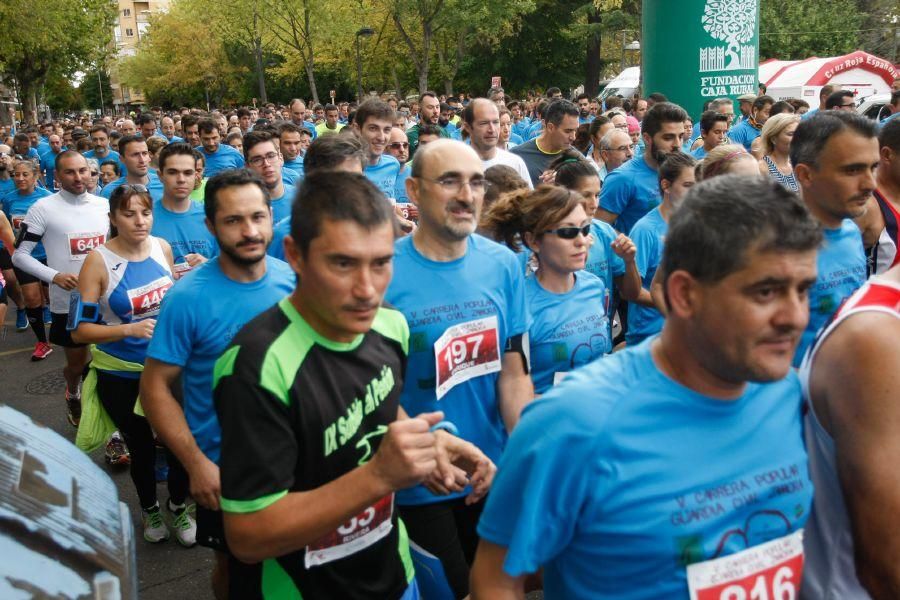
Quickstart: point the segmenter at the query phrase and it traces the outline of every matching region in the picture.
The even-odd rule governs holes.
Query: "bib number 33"
[[[687,574],[691,600],[797,600],[800,587],[803,563],[802,529],[791,534],[728,556],[687,566]]]
[[[450,326],[434,344],[436,367],[436,395],[439,400],[456,385],[478,376],[500,371],[501,367],[499,348],[498,320],[495,316]]]

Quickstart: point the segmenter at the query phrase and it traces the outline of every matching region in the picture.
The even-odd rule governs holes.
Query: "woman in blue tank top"
[[[97,303],[100,307],[98,321],[75,319],[77,328],[71,333],[74,341],[94,344],[90,375],[84,384],[83,401],[88,404],[87,394],[94,389],[101,405],[121,432],[131,453],[130,473],[141,503],[144,537],[148,542],[161,542],[171,535],[162,516],[156,494],[154,437],[147,420],[134,411],[138,399],[140,375],[164,295],[173,284],[173,255],[168,242],[150,235],[153,222],[151,197],[143,185],[122,185],[110,197],[111,240],[90,252],[79,275],[79,287],[82,303]],[[186,471],[167,449],[169,500],[167,504],[176,538],[182,545],[191,546],[195,544],[196,526],[185,505],[189,484]],[[70,328],[74,320],[70,314]]]

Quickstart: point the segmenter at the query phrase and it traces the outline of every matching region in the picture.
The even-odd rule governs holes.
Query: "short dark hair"
[[[113,159],[107,159],[100,163],[98,169],[108,165],[113,167],[114,172],[116,176],[121,176],[121,170],[120,165],[118,161]],[[160,166],[160,170],[163,168]]]
[[[849,90],[840,90],[835,92],[834,92],[828,96],[825,102],[825,109],[828,110],[833,109],[842,105],[844,98],[853,98],[854,96],[853,92]]]
[[[214,119],[206,117],[199,120],[198,125],[198,129],[199,133],[210,133],[214,131],[218,133],[218,125]]]
[[[102,132],[108,135],[109,135],[109,131],[107,127],[105,125],[99,124],[100,125],[95,125],[90,128],[90,132],[91,134],[97,132]]]
[[[339,109],[338,108],[335,104],[331,103],[327,103],[324,107],[325,112],[332,111],[336,111]]]
[[[767,105],[775,103],[775,99],[770,96],[766,95],[760,95],[754,100],[752,105],[752,109],[757,110],[764,108]]]
[[[193,150],[193,155],[195,159],[195,161],[199,161],[205,168],[205,165],[206,159],[204,154],[198,150],[194,149]]]
[[[296,200],[292,205],[290,232],[302,255],[306,257],[312,241],[320,235],[322,222],[327,219],[333,221],[349,221],[369,230],[387,223],[391,224],[396,236],[398,225],[391,204],[382,192],[362,174],[347,173],[338,178],[329,173],[321,172],[308,173],[298,191]],[[326,136],[337,139],[340,136]]]
[[[797,111],[794,107],[790,102],[783,100],[774,102],[770,110],[770,117],[778,114],[785,113],[794,113]]]
[[[61,171],[60,165],[62,161],[75,156],[84,158],[82,154],[74,150],[65,150],[56,155],[54,163],[54,167],[56,171]]]
[[[662,128],[663,123],[673,123],[671,122],[683,123],[688,117],[687,113],[683,108],[673,103],[665,102],[661,102],[653,105],[647,112],[644,117],[642,124],[642,133],[646,134],[652,137],[658,133]]]
[[[247,161],[250,150],[257,145],[267,142],[271,142],[275,144],[273,140],[274,136],[270,132],[253,130],[244,135],[242,145],[244,157]],[[278,148],[276,144],[276,151]]]
[[[440,136],[442,129],[437,125],[429,123],[424,124],[420,123],[418,127],[419,131],[419,138],[423,135],[433,135]]]
[[[563,99],[558,99],[551,102],[547,108],[544,117],[545,123],[559,126],[562,122],[565,116],[572,116],[577,118],[580,114],[579,110],[575,104],[570,101]]]
[[[177,142],[166,145],[160,152],[158,158],[158,169],[161,174],[165,168],[165,164],[170,156],[185,155],[194,158],[194,150],[189,144],[182,142]]]
[[[224,189],[249,185],[255,185],[261,190],[267,207],[271,207],[271,199],[262,180],[254,173],[247,168],[224,170],[207,180],[204,192],[204,210],[206,218],[214,224],[218,201],[218,193]]]
[[[889,148],[895,152],[900,152],[900,118],[894,118],[885,123],[881,128],[878,136],[880,149],[885,147]]]
[[[700,123],[700,129],[701,133],[705,133],[711,130],[717,122],[722,122],[726,124],[726,128],[730,121],[730,117],[714,110],[708,110],[701,114]]]
[[[556,87],[551,87],[546,90],[546,94],[544,95],[548,98],[552,98],[555,94],[561,94],[561,92],[560,88]]]
[[[303,158],[304,171],[307,175],[317,171],[332,170],[349,159],[357,158],[364,167],[366,163],[366,158],[361,142],[358,137],[351,135],[328,135],[317,138],[309,147]]]
[[[586,99],[589,101],[591,100],[591,96],[589,94],[582,92],[576,96],[576,101],[581,101],[582,99]]]
[[[671,215],[661,267],[666,278],[677,270],[684,270],[697,280],[706,283],[715,283],[744,267],[752,251],[803,252],[817,249],[822,240],[821,227],[795,193],[770,178],[723,175],[702,182],[692,187],[677,211]]]
[[[361,128],[369,118],[381,119],[393,122],[395,118],[395,111],[389,104],[377,98],[371,98],[362,103],[357,110],[354,117],[354,122]]]
[[[138,143],[138,142],[146,144],[146,140],[139,134],[131,135],[124,136],[119,140],[118,145],[118,150],[120,155],[124,155],[128,146],[133,143]]]
[[[667,155],[666,159],[659,165],[658,174],[658,179],[660,192],[663,193],[661,181],[665,180],[671,183],[678,179],[684,169],[688,168],[694,169],[697,163],[696,159],[690,155],[680,151],[676,151]]]
[[[142,113],[139,117],[136,124],[140,127],[148,123],[152,123],[156,124],[157,119],[153,114],[149,113]]]
[[[611,122],[611,119],[607,117],[602,115],[598,115],[591,121],[589,129],[589,135],[592,137],[605,125]]]
[[[236,114],[239,119],[246,116],[247,117],[251,117],[251,113],[249,109],[245,107],[240,107],[242,108],[237,109]]]
[[[655,103],[668,102],[668,98],[663,94],[659,92],[653,92],[647,96],[647,100],[651,100]]]
[[[184,131],[189,127],[199,124],[200,119],[197,115],[191,114],[187,114],[181,117],[182,132]]]
[[[854,112],[846,111],[831,111],[818,111],[807,119],[801,121],[794,133],[789,152],[791,163],[794,168],[800,164],[806,164],[816,169],[819,165],[819,159],[824,148],[831,137],[845,130],[849,129],[864,137],[875,138],[877,134],[875,122]]]

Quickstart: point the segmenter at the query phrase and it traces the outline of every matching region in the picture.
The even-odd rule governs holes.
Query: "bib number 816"
[[[776,571],[771,583],[771,592],[765,573],[757,576],[752,587],[748,591],[743,585],[730,585],[721,591],[720,600],[796,600],[796,588],[792,580],[794,574],[792,569],[787,566],[783,566]]]

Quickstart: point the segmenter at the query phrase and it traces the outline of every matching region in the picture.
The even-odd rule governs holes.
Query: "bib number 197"
[[[498,321],[496,316],[485,318],[450,326],[434,344],[436,365],[436,395],[439,400],[450,390],[458,384],[478,376],[499,371],[501,366],[498,344]]]

